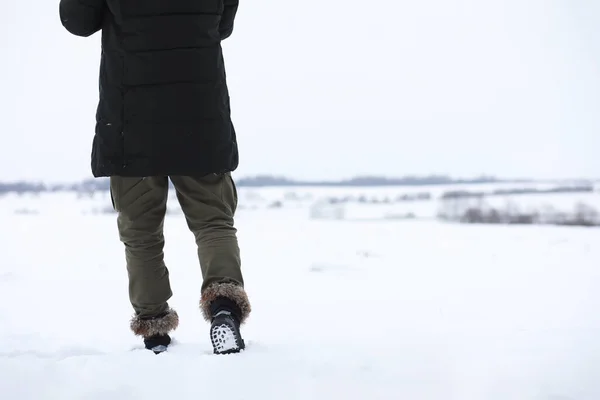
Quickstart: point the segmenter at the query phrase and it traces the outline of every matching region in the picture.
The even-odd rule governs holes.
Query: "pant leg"
[[[172,296],[169,278],[169,272],[165,265],[163,249],[164,245],[163,228],[167,205],[168,187],[167,177],[150,177],[144,178],[110,177],[110,186],[114,209],[118,212],[117,222],[120,239],[124,244],[129,282],[129,296],[137,318],[142,319],[164,315],[169,309],[167,302]]]
[[[176,190],[177,196],[189,228],[193,232],[198,248],[198,255],[203,277],[202,291],[215,283],[231,283],[243,287],[244,282],[241,270],[241,260],[237,237],[237,231],[234,225],[234,216],[237,206],[237,193],[235,184],[230,174],[220,175],[211,174],[201,178],[178,176],[172,176],[171,179]]]

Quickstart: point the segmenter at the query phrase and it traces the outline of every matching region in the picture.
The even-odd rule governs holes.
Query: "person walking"
[[[232,34],[239,0],[61,0],[59,6],[61,23],[67,31],[76,36],[87,37],[101,30],[102,38],[99,84],[99,98],[91,158],[93,177],[110,177],[110,191],[113,208],[117,213],[118,235],[124,246],[129,285],[129,298],[134,311],[130,326],[134,334],[143,338],[146,348],[158,354],[166,350],[171,342],[170,333],[179,326],[179,315],[168,303],[172,295],[168,270],[164,262],[164,242],[163,230],[170,179],[189,228],[195,237],[203,280],[201,286],[199,306],[202,315],[210,324],[210,338],[216,354],[237,353],[246,347],[239,329],[252,311],[245,289],[234,217],[238,200],[236,186],[231,174],[238,167],[239,159],[236,134],[231,118],[230,102],[221,43]]]

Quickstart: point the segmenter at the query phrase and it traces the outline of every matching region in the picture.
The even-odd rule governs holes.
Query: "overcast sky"
[[[241,163],[236,175],[273,174],[302,179],[339,179],[361,174],[394,176],[436,173],[467,177],[486,173],[506,177],[564,178],[569,177],[600,177],[600,6],[598,0],[419,0],[379,0],[375,2],[353,0],[242,0],[233,36],[224,43],[234,122],[238,133]],[[35,179],[57,182],[91,178],[90,157],[98,95],[100,35],[85,39],[71,36],[60,25],[57,0],[8,1],[0,26],[0,107],[1,113],[0,180]]]

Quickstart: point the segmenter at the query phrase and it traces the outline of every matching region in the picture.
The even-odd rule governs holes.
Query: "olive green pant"
[[[114,176],[110,178],[110,189],[113,206],[118,215],[117,222],[120,239],[125,244],[125,253],[129,282],[129,294],[131,303],[138,317],[152,317],[164,313],[169,307],[167,302],[172,296],[168,270],[164,262],[164,243],[163,228],[167,207],[169,177],[175,188],[177,197],[189,228],[195,237],[203,280],[201,290],[216,282],[228,282],[243,285],[240,255],[234,222],[234,216],[237,206],[237,193],[235,184],[230,174],[218,175],[211,174],[200,178],[182,176],[134,178]]]

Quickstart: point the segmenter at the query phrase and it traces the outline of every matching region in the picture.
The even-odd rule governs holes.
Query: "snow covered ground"
[[[83,214],[86,203],[58,195],[28,199],[40,215],[13,215],[11,196],[0,200],[0,217],[0,240],[5,258],[0,265],[0,387],[1,399],[114,399],[318,399],[595,400],[600,398],[600,248],[600,230],[562,227],[449,225],[433,221],[337,221],[309,219],[305,209],[240,210],[237,218],[247,289],[255,310],[243,330],[248,346],[244,353],[232,356],[212,356],[207,324],[201,319],[197,306],[201,281],[193,239],[179,213],[170,214],[166,223],[166,260],[171,273],[174,296],[171,303],[180,312],[181,324],[169,353],[157,356],[145,351],[128,329],[129,307],[122,244],[118,241],[114,216]]]

